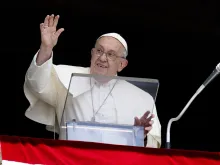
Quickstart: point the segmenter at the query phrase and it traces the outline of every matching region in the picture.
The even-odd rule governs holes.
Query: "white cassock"
[[[104,85],[100,85],[94,80],[90,82],[89,79],[72,78],[71,89],[70,91],[73,99],[66,106],[65,112],[66,111],[70,120],[75,119],[79,121],[90,121],[95,113],[96,122],[119,124],[123,124],[134,125],[134,117],[141,118],[148,109],[155,115],[153,127],[147,136],[147,147],[159,148],[161,145],[161,126],[158,118],[155,104],[152,96],[133,85],[125,81],[118,81],[115,85],[115,80],[112,80],[108,83]],[[59,135],[59,139],[65,139],[65,133],[58,128],[61,120],[70,79],[72,73],[78,73],[89,74],[90,68],[64,65],[54,65],[52,62],[52,57],[41,66],[36,66],[36,60],[37,52],[34,57],[32,62],[25,76],[24,93],[30,104],[29,108],[25,111],[25,116],[32,120],[46,125],[46,129],[50,131],[56,131]],[[114,87],[114,90],[110,90]],[[100,108],[100,111],[96,111]],[[55,125],[56,129],[53,129]]]

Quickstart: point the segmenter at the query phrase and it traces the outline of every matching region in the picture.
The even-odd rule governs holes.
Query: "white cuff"
[[[39,67],[36,63],[36,60],[39,50],[35,55],[29,67],[27,72],[26,77],[34,90],[38,92],[39,92],[44,89],[44,88],[47,84],[49,80],[51,75],[51,71],[53,64],[52,62],[53,58],[53,52],[51,58],[44,63],[40,66]]]

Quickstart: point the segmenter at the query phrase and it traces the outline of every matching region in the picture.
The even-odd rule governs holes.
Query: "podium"
[[[134,146],[140,146],[144,147],[144,140],[146,135],[144,135],[144,128],[141,126],[134,126],[134,111],[129,110],[129,108],[138,111],[140,109],[144,109],[139,116],[144,114],[148,110],[152,112],[155,106],[155,103],[159,86],[159,82],[157,79],[137,78],[131,77],[109,76],[74,73],[71,76],[61,120],[59,124],[61,140],[69,140],[93,142]]]

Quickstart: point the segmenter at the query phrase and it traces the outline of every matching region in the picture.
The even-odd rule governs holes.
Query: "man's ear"
[[[93,53],[94,53],[94,49],[91,49],[91,54],[90,63],[92,61]]]
[[[91,49],[91,57],[93,55],[94,51],[95,50]]]
[[[118,69],[118,72],[122,71],[128,64],[128,60],[127,59],[123,59],[120,61],[120,65]]]

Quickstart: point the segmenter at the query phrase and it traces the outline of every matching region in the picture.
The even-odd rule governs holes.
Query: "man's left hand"
[[[140,119],[137,117],[135,117],[135,120],[134,125],[137,126],[143,126],[145,131],[145,135],[146,133],[147,135],[152,128],[152,125],[154,121],[151,119],[154,118],[154,114],[151,114],[150,116],[150,111],[147,111]]]

